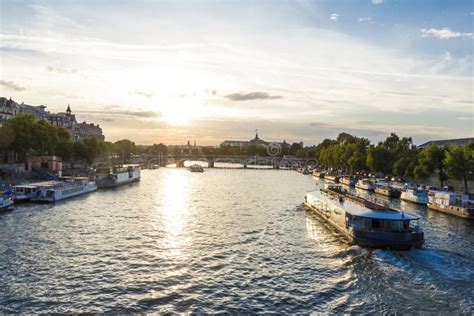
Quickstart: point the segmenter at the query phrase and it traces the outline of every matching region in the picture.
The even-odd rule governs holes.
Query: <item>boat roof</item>
[[[46,181],[31,183],[20,185],[16,185],[12,187],[14,188],[34,188],[44,186],[49,186],[57,184],[60,181],[54,180],[49,180],[51,181]]]
[[[308,192],[308,195],[311,195],[321,200],[329,202],[332,204],[342,208],[348,213],[352,215],[367,218],[375,219],[398,220],[417,220],[421,217],[401,211],[391,209],[383,210],[376,210],[370,209],[360,204],[350,200],[346,198],[347,199],[340,200],[336,198],[331,198],[324,194],[319,191]]]

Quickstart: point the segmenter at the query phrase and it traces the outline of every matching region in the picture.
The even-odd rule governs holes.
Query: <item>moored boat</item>
[[[58,201],[73,197],[87,193],[97,190],[97,186],[95,181],[90,181],[88,177],[62,177],[59,181],[55,181],[50,185],[44,186],[39,188],[36,193],[35,197],[31,198],[31,201],[38,202],[52,203]]]
[[[15,193],[13,198],[15,203],[19,203],[28,202],[34,197],[36,196],[37,192],[41,187],[50,186],[58,182],[54,180],[52,181],[47,181],[31,183],[20,185],[13,186],[13,189]]]
[[[335,183],[338,183],[339,181],[339,177],[334,175],[326,175],[325,174],[324,179],[331,181]]]
[[[98,170],[96,174],[96,183],[99,188],[105,188],[116,187],[134,182],[139,181],[141,176],[141,170],[139,165],[130,165],[128,166],[115,166],[111,168],[106,169]]]
[[[389,186],[391,185],[376,184],[374,191],[374,192],[388,197],[395,198],[399,198],[401,194],[401,192],[399,189]]]
[[[13,193],[12,190],[9,189],[5,191],[0,193],[0,212],[4,211],[8,211],[13,209],[13,206],[14,202],[12,198]]]
[[[362,189],[370,191],[374,191],[375,187],[375,184],[369,179],[359,179],[355,185],[356,188]]]
[[[431,191],[429,191],[428,196],[428,202],[427,204],[429,208],[442,212],[454,215],[465,218],[474,219],[474,201],[470,200],[468,195],[457,192]]]
[[[401,192],[400,199],[406,201],[407,201],[418,204],[426,205],[428,202],[428,194],[426,190],[419,188],[415,188],[407,187],[409,188],[404,188]]]
[[[324,178],[326,174],[324,171],[319,171],[315,170],[312,172],[312,176],[316,178]]]
[[[357,182],[357,179],[353,177],[349,176],[344,176],[339,179],[339,183],[343,184],[347,186],[354,187]]]
[[[417,227],[412,227],[411,222],[420,219],[417,216],[403,212],[351,195],[339,188],[330,186],[326,189],[307,193],[304,204],[306,208],[314,212],[345,236],[351,244],[355,244],[360,246],[374,248],[386,248],[398,250],[407,250],[414,247],[418,248],[422,246],[424,242],[424,233]]]

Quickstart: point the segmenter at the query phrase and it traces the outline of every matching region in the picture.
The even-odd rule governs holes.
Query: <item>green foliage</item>
[[[125,140],[121,140],[114,143],[114,149],[117,154],[124,160],[126,161],[130,159],[132,154],[135,154],[139,152],[138,148],[137,147],[134,142],[130,141],[131,140],[123,139]]]
[[[4,150],[11,150],[17,153],[20,159],[24,160],[27,155],[59,155],[68,157],[72,152],[72,142],[70,132],[62,128],[53,126],[47,122],[42,120],[38,121],[34,116],[22,113],[7,121],[0,130],[0,148]]]
[[[471,177],[474,170],[474,145],[473,143],[462,146],[450,146],[446,152],[445,158],[443,162],[449,176],[455,179],[462,180],[464,181],[465,191],[468,192],[467,180],[470,175]]]
[[[147,149],[147,153],[157,156],[161,154],[164,156],[168,155],[167,154],[167,146],[161,143],[159,144],[154,144],[150,147]]]
[[[443,182],[448,179],[444,171],[444,167],[445,151],[442,147],[433,144],[423,148],[418,154],[418,164],[415,168],[415,177],[419,179],[427,178],[431,174],[436,173],[440,182],[440,185],[443,186]]]

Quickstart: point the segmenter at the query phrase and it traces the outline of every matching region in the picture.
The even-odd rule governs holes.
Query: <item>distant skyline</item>
[[[229,1],[192,1],[165,2],[151,1],[2,1],[0,29],[0,96],[34,105],[45,104],[50,111],[64,111],[69,103],[79,119],[100,124],[108,141],[128,138],[139,144],[178,144],[196,140],[202,145],[215,145],[226,139],[251,139],[255,128],[266,141],[302,142],[310,146],[344,131],[377,142],[394,132],[402,136],[412,136],[416,145],[431,140],[470,137],[474,135],[473,21],[474,11],[472,1],[405,1],[386,0],[342,1],[277,1],[273,2]]]

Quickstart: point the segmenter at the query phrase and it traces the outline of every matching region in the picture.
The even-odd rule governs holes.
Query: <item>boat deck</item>
[[[420,218],[411,214],[388,209],[389,210],[374,210],[370,209],[365,206],[354,201],[352,201],[348,198],[340,199],[335,196],[334,197],[330,197],[324,193],[319,190],[311,192],[307,193],[312,195],[322,201],[326,201],[331,203],[344,209],[348,213],[352,215],[367,218],[381,219],[394,220],[416,220]]]

